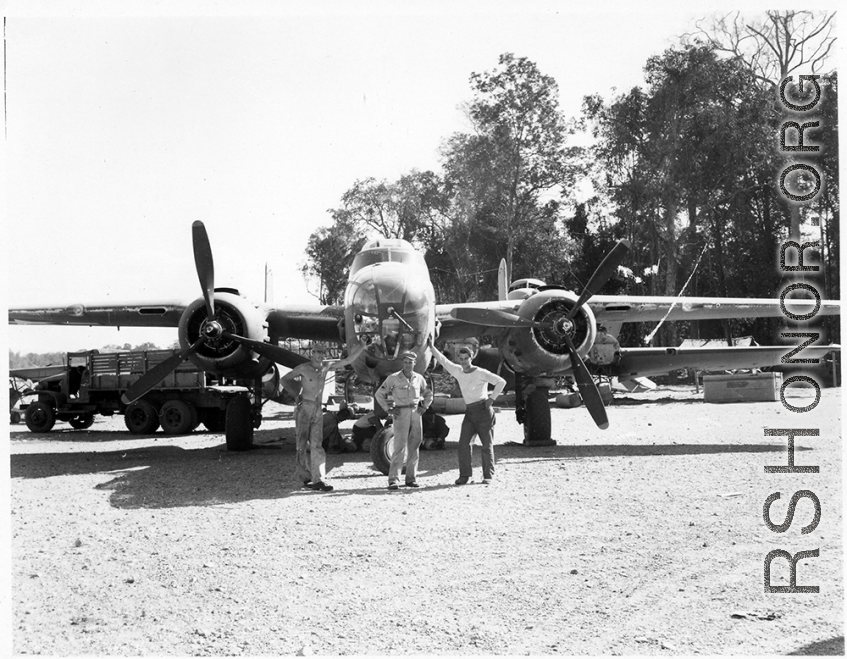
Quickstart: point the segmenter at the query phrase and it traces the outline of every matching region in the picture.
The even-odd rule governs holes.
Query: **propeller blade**
[[[471,324],[489,327],[535,327],[540,325],[533,321],[525,319],[517,315],[493,309],[474,308],[466,307],[459,307],[451,310],[450,315],[459,320]]]
[[[603,401],[599,391],[585,364],[578,354],[569,336],[565,334],[564,337],[570,354],[572,366],[575,378],[581,397],[593,420],[600,429],[606,429],[610,426]]]
[[[210,244],[204,224],[200,221],[195,221],[192,226],[192,232],[195,264],[206,305],[208,318],[214,318],[214,263]]]
[[[205,339],[201,338],[189,347],[161,362],[138,378],[124,393],[121,398],[124,404],[129,404],[140,398],[159,383],[171,372],[190,356],[196,352]]]
[[[256,353],[288,368],[293,368],[300,364],[308,362],[309,359],[295,352],[289,350],[277,345],[254,340],[227,332],[223,332],[222,336],[229,339],[234,340],[248,347]]]
[[[630,248],[630,242],[626,240],[619,240],[613,248],[606,256],[597,268],[587,283],[576,304],[571,310],[568,315],[569,321],[573,318],[586,301],[600,290],[615,272]]]

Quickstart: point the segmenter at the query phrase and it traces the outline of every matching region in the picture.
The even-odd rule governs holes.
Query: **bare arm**
[[[328,365],[328,370],[339,370],[346,367],[348,365],[353,363],[364,350],[367,345],[363,342],[357,345],[356,347],[349,351],[348,356],[342,359]]]
[[[301,376],[296,368],[280,378],[280,383],[286,391],[288,391],[296,400],[299,396],[303,387],[297,379]]]

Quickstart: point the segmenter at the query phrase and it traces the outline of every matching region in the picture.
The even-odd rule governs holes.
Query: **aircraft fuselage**
[[[418,355],[415,370],[421,374],[426,370],[431,357],[426,338],[435,330],[435,294],[423,256],[409,242],[399,239],[378,239],[367,244],[356,256],[352,265],[345,294],[345,339],[350,350],[364,340],[368,346],[363,356],[352,365],[361,380],[377,381],[402,368],[401,354],[409,349]]]

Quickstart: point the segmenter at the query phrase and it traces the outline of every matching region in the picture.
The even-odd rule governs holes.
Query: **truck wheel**
[[[226,412],[225,430],[227,451],[245,451],[251,448],[253,440],[253,425],[251,403],[247,396],[237,395],[229,402]]]
[[[190,417],[191,422],[190,423],[189,432],[195,430],[200,424],[199,412],[194,404],[190,402],[185,402],[189,409]]]
[[[224,432],[226,428],[226,415],[225,410],[214,408],[204,410],[203,424],[210,432]]]
[[[394,427],[388,427],[378,431],[371,440],[370,450],[373,463],[375,468],[385,475],[388,475],[394,442]]]
[[[154,406],[146,400],[139,400],[130,404],[125,410],[124,415],[125,425],[132,434],[148,434],[153,433],[159,428],[159,421],[158,414]]]
[[[45,433],[50,431],[53,427],[55,423],[55,413],[51,406],[43,402],[35,402],[28,406],[25,413],[25,422],[30,431],[38,433]]]
[[[15,424],[19,424],[21,420],[21,415],[19,414],[21,413],[16,410],[10,412],[10,424],[14,425]]]
[[[75,429],[79,430],[88,428],[92,426],[94,422],[94,414],[86,414],[69,420],[69,424]]]
[[[544,387],[538,387],[529,394],[525,399],[524,441],[524,445],[529,446],[554,445],[555,443],[551,438],[551,422],[550,407],[548,397],[548,389]]]
[[[192,415],[188,403],[180,400],[168,400],[162,405],[160,413],[161,426],[165,433],[173,435],[185,434],[190,431],[192,420]]]

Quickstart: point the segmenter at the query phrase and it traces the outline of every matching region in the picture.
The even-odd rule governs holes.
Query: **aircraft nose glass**
[[[359,338],[364,338],[369,346],[368,352],[377,358],[396,359],[402,351],[411,349],[420,344],[419,320],[420,310],[426,308],[429,300],[425,287],[408,274],[405,268],[395,268],[388,264],[382,264],[378,267],[365,269],[356,276],[348,291],[346,299],[353,308],[353,318],[354,330]]]
[[[357,314],[368,315],[378,315],[377,295],[376,288],[373,281],[368,280],[363,282],[356,288],[351,297],[350,302],[356,309]]]

